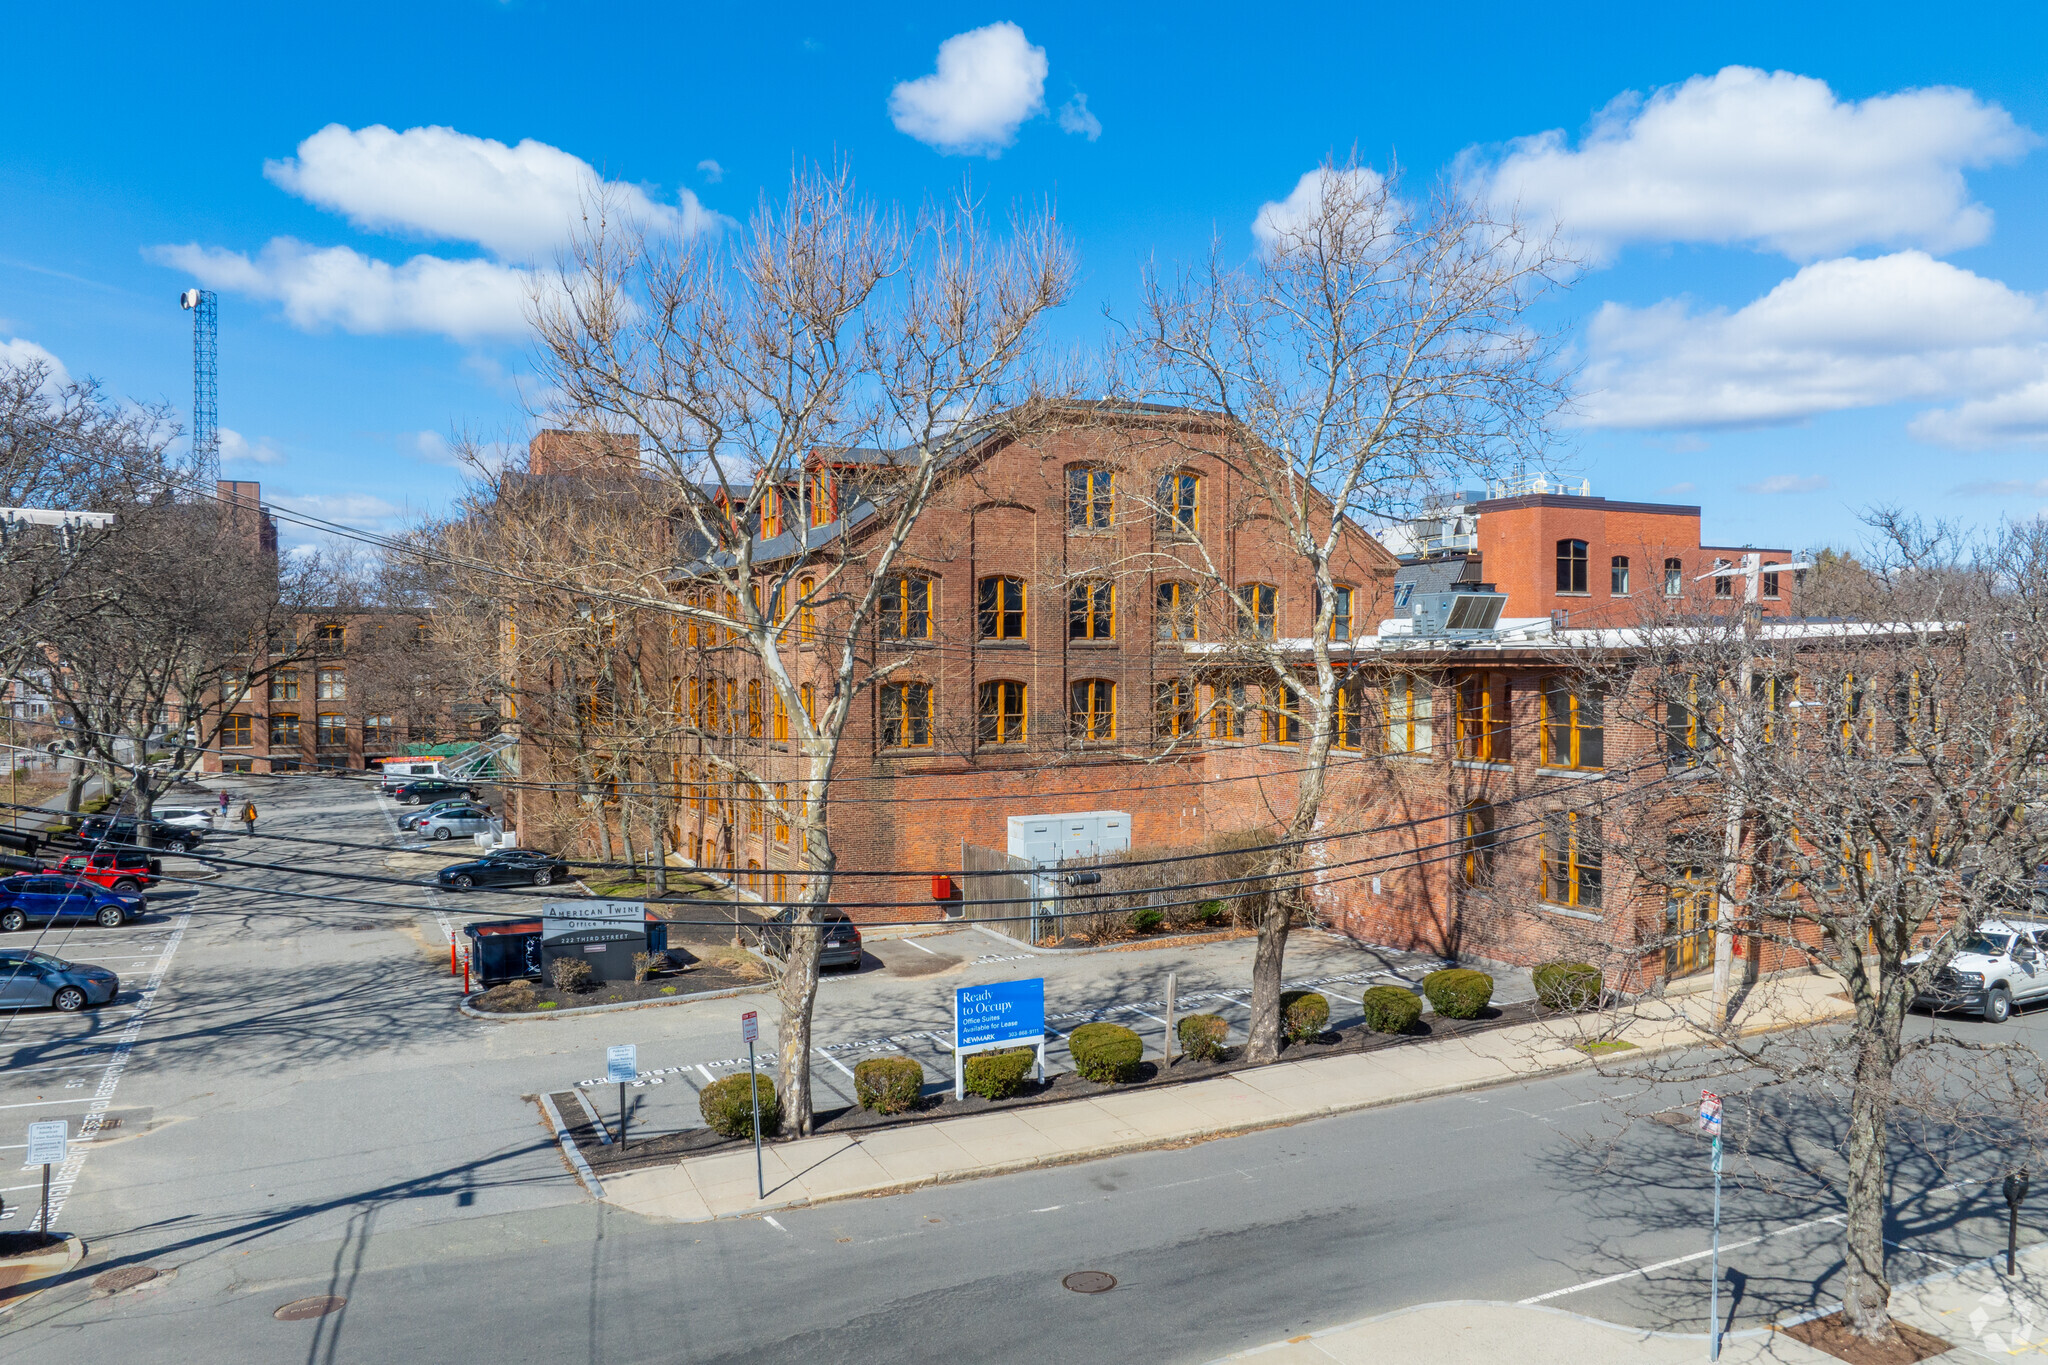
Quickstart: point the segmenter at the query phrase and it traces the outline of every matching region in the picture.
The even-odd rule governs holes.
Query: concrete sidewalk
[[[1421,1364],[1511,1360],[1526,1365],[1691,1365],[1707,1357],[1706,1332],[1657,1332],[1615,1324],[1552,1308],[1501,1303],[1459,1302],[1422,1305],[1232,1354],[1211,1364],[1255,1360],[1262,1365],[1362,1365],[1393,1360]],[[2004,1276],[2002,1255],[1894,1288],[1891,1309],[1895,1318],[1950,1342],[1951,1349],[1931,1359],[1948,1361],[2048,1354],[2048,1247],[2036,1247],[2020,1255],[2017,1276]],[[1826,1365],[1839,1359],[1772,1328],[1725,1335],[1720,1359],[1730,1365],[1782,1362],[1786,1365]],[[1800,1314],[1776,1326],[1783,1327],[1839,1309],[1832,1302],[1817,1314]]]
[[[764,1155],[767,1198],[757,1198],[753,1150],[735,1150],[604,1177],[602,1198],[640,1214],[686,1221],[702,1221],[842,1198],[862,1197],[1263,1129],[1334,1114],[1506,1083],[1594,1064],[1576,1045],[1609,1016],[1564,1017],[1461,1037],[1336,1057],[1253,1068],[1181,1086],[1126,1092],[851,1135],[828,1135],[770,1145]],[[1750,990],[1738,1018],[1743,1033],[1767,1032],[1839,1018],[1849,1011],[1834,977],[1804,974],[1766,979]],[[1643,1003],[1621,1036],[1644,1054],[1701,1044],[1710,1000],[1701,994]]]

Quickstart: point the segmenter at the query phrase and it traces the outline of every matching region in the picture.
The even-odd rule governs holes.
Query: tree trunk
[[[1888,1310],[1890,1286],[1885,1277],[1884,1219],[1887,1206],[1887,1124],[1901,1021],[1888,998],[1890,990],[1872,987],[1864,971],[1851,985],[1858,998],[1857,1036],[1860,1040],[1850,1099],[1846,1193],[1844,1319],[1859,1337],[1887,1342],[1897,1338]]]
[[[87,778],[87,770],[84,756],[74,756],[72,773],[67,785],[66,806],[66,814],[77,814],[82,804],[83,791]]]
[[[649,824],[650,846],[653,857],[653,874],[652,878],[655,894],[659,896],[666,896],[668,889],[666,866],[667,845],[664,824],[657,809],[650,806]]]
[[[631,832],[632,818],[630,800],[623,800],[621,806],[621,821],[620,840],[624,859],[630,878],[637,870],[636,852]]]
[[[784,1128],[800,1136],[808,1135],[812,1125],[811,1068],[812,1009],[819,979],[819,931],[814,923],[805,922],[790,926],[789,946],[777,992],[781,1010],[779,1038],[781,1101]],[[807,922],[815,910],[815,905],[807,904],[800,908]]]
[[[600,798],[594,809],[596,818],[600,858],[601,863],[610,864],[613,858],[608,821]]]
[[[1282,989],[1284,958],[1293,902],[1291,894],[1269,885],[1259,922],[1253,974],[1248,1038],[1244,1058],[1253,1063],[1273,1061],[1279,1053],[1280,1035],[1279,997]],[[1276,859],[1275,870],[1279,869],[1281,859]]]

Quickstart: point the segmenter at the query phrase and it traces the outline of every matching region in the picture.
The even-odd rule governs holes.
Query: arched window
[[[978,690],[979,740],[985,744],[1021,744],[1027,739],[1027,686],[1024,682],[1000,680],[980,683]]]
[[[809,524],[814,527],[826,525],[838,519],[838,486],[829,470],[813,470],[809,477]]]
[[[1157,639],[1172,641],[1191,641],[1198,638],[1195,585],[1186,582],[1168,581],[1157,585],[1155,595],[1155,629]]]
[[[1069,638],[1083,640],[1110,640],[1115,638],[1115,588],[1110,580],[1084,580],[1074,584],[1070,590],[1069,603]]]
[[[1195,473],[1183,470],[1165,473],[1159,481],[1157,522],[1160,529],[1170,534],[1194,535],[1199,527],[1201,479]]]
[[[1630,591],[1630,562],[1628,556],[1612,556],[1610,567],[1610,588],[1612,596],[1628,596]]]
[[[1465,883],[1472,886],[1489,885],[1493,879],[1498,835],[1495,807],[1485,802],[1476,801],[1465,806],[1460,813],[1461,829],[1460,869]]]
[[[750,680],[747,685],[747,715],[746,720],[748,737],[758,739],[763,737],[765,726],[762,683],[758,680]]]
[[[1666,558],[1663,565],[1663,594],[1668,597],[1678,597],[1683,595],[1683,570],[1682,561],[1677,558]]]
[[[1070,737],[1085,742],[1113,740],[1116,736],[1116,683],[1102,679],[1086,679],[1073,682],[1070,686]]]
[[[1100,468],[1075,467],[1067,469],[1068,509],[1068,525],[1071,530],[1108,530],[1112,525],[1114,505],[1114,471]]]
[[[759,502],[760,535],[764,539],[774,539],[782,533],[781,494],[779,488],[771,486],[762,490]]]
[[[783,695],[778,688],[773,697],[772,739],[782,742],[788,741],[790,737],[789,716],[787,706]]]
[[[1173,679],[1155,685],[1155,724],[1158,738],[1165,740],[1178,740],[1192,738],[1195,730],[1195,709],[1193,684],[1186,679]]]
[[[1560,593],[1588,593],[1588,551],[1587,542],[1575,539],[1563,539],[1556,542],[1556,591]]]
[[[1272,584],[1243,584],[1237,589],[1241,630],[1245,634],[1267,639],[1275,638],[1277,629],[1277,590]]]
[[[932,739],[933,694],[929,683],[915,681],[887,683],[882,687],[880,700],[881,742],[884,747],[901,748],[931,747]]]
[[[933,578],[916,574],[902,574],[890,579],[878,602],[880,635],[883,639],[919,641],[932,639],[933,633]]]
[[[816,638],[816,617],[812,599],[815,588],[815,580],[809,576],[799,581],[799,624],[798,635],[799,643],[813,643]]]
[[[1026,638],[1026,585],[1021,578],[1000,575],[982,578],[978,584],[977,605],[978,630],[980,638],[987,640],[1020,640]]]

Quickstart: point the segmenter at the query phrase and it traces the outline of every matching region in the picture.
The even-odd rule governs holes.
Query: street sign
[[[68,1131],[67,1120],[51,1120],[31,1123],[28,1129],[28,1153],[24,1166],[61,1165],[66,1159]]]
[[[759,1035],[758,1014],[754,1010],[743,1013],[741,1020],[742,1026],[742,1041],[750,1044],[756,1041]]]
[[[1722,1125],[1722,1102],[1719,1096],[1712,1092],[1702,1090],[1698,1115],[1698,1130],[1701,1134],[1717,1138],[1721,1135]]]
[[[1044,1080],[1045,1031],[1044,980],[1040,978],[956,988],[954,1054],[956,1099],[964,1098],[964,1058],[971,1053],[1009,1046],[1029,1045],[1037,1047],[1036,1078]]]
[[[636,1045],[627,1044],[607,1047],[607,1081],[623,1084],[632,1083],[638,1076]]]

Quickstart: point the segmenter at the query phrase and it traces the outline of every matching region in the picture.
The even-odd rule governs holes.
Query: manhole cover
[[[118,1268],[102,1273],[93,1280],[94,1289],[104,1294],[115,1294],[134,1288],[157,1278],[160,1273],[155,1267],[135,1265]]]
[[[290,1302],[275,1310],[274,1317],[283,1321],[297,1321],[321,1317],[341,1309],[347,1302],[346,1298],[335,1296],[316,1296]]]
[[[1114,1288],[1118,1282],[1114,1276],[1102,1271],[1089,1270],[1071,1273],[1063,1278],[1062,1283],[1068,1289],[1079,1293],[1092,1294],[1104,1292]]]

